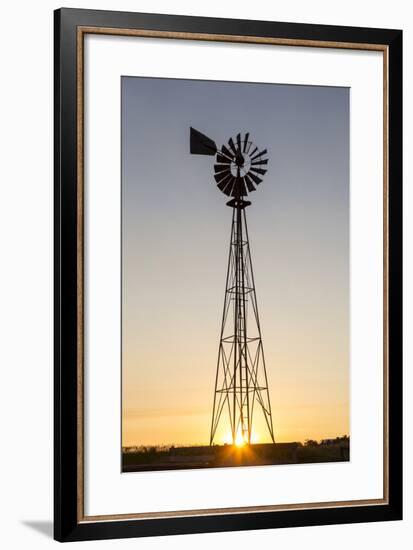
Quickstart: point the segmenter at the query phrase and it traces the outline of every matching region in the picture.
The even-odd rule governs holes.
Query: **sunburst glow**
[[[242,447],[246,445],[246,440],[245,440],[243,435],[239,432],[236,437],[235,440],[235,445],[238,447]]]
[[[242,447],[247,444],[247,441],[241,433],[242,432],[238,432],[238,433],[235,440],[235,445],[238,447]],[[222,444],[226,444],[230,445],[233,444],[232,434],[229,430],[222,438]],[[260,442],[260,438],[258,433],[256,431],[252,431],[251,436],[251,444],[255,444]]]

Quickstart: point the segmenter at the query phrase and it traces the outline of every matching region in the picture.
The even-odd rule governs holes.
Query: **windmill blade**
[[[226,156],[229,161],[232,161],[233,157],[234,159],[234,154],[230,152],[226,146],[224,145],[223,145],[220,152],[225,156]]]
[[[229,172],[230,170],[228,164],[215,164],[214,167],[215,173],[219,173],[224,171]]]
[[[253,172],[263,175],[268,171],[266,170],[254,167],[253,167],[251,168],[249,173]]]
[[[264,150],[260,152],[254,156],[251,156],[251,161],[252,161],[258,158],[267,153],[267,149],[264,149]]]
[[[234,155],[224,146],[222,146],[221,150],[218,150],[217,155],[217,162],[219,162],[229,164],[233,161]]]
[[[249,192],[255,191],[256,189],[252,183],[252,181],[248,174],[244,176],[244,180]]]
[[[232,196],[238,197],[239,196],[243,196],[247,195],[247,191],[243,178],[239,177],[237,177],[232,191]]]
[[[228,196],[230,196],[235,181],[235,177],[231,174],[229,174],[218,184],[218,188]]]
[[[234,156],[235,155],[237,154],[237,150],[233,141],[231,137],[228,142],[228,143],[230,147],[233,152]]]
[[[217,185],[220,190],[229,196],[235,179],[233,175],[230,173],[228,174],[227,174],[219,181]]]
[[[232,194],[234,188],[235,180],[234,176],[231,175],[231,176],[227,184],[221,191],[227,195],[227,197],[230,197]]]
[[[217,162],[222,163],[228,165],[231,163],[231,160],[230,160],[226,157],[222,155],[219,151],[216,158]]]
[[[245,136],[243,150],[244,154],[246,151],[246,149],[248,142],[249,133],[246,133]]]
[[[237,142],[237,146],[238,148],[237,150],[239,154],[241,151],[241,135],[239,132],[236,137]]]
[[[259,185],[263,180],[254,174],[250,171],[247,176],[248,177],[249,177],[254,181],[256,185]]]
[[[193,154],[208,155],[212,156],[216,154],[217,148],[215,142],[211,139],[197,130],[190,126],[190,153]]]
[[[232,176],[232,175],[229,169],[228,171],[219,173],[214,175],[214,179],[215,179],[217,183],[220,183],[223,179],[229,177],[227,176]]]
[[[257,150],[258,152],[258,148],[256,145],[254,149],[251,153],[248,153],[251,159],[252,158],[252,154],[253,156],[256,152]]]
[[[251,162],[251,166],[258,165],[264,165],[268,164],[268,159],[263,159],[265,160],[257,160],[253,162]]]

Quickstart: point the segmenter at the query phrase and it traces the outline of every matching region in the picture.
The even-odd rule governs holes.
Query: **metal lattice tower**
[[[216,155],[215,176],[219,189],[226,195],[233,197],[227,204],[232,210],[231,236],[230,241],[224,303],[216,372],[210,439],[210,445],[214,443],[218,428],[225,422],[229,425],[233,444],[239,442],[251,444],[253,423],[257,407],[261,409],[271,440],[275,443],[267,375],[261,333],[248,233],[246,215],[246,208],[252,203],[243,198],[263,180],[259,176],[265,174],[268,160],[263,158],[267,150],[260,151],[249,139],[248,133],[243,140],[238,133],[235,143],[232,139],[219,150],[210,138],[191,128],[191,154]]]
[[[229,421],[233,444],[241,437],[244,442],[251,443],[251,437],[255,406],[261,407],[273,443],[274,435],[268,385],[255,288],[245,210],[250,203],[242,200],[234,200],[231,229],[231,235],[224,304],[217,364],[212,420],[210,438],[210,445],[214,442],[215,435],[221,421],[226,417]]]

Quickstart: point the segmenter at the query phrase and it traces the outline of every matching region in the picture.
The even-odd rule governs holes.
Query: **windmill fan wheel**
[[[214,166],[214,177],[217,183],[218,188],[226,195],[238,198],[245,196],[250,192],[255,191],[257,186],[263,181],[262,176],[267,172],[268,158],[265,157],[267,153],[266,149],[261,150],[251,141],[249,141],[249,132],[242,138],[240,132],[234,140],[230,138],[227,145],[223,145],[216,153],[216,163]]]

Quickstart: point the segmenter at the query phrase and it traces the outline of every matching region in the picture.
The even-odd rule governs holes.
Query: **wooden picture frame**
[[[66,541],[257,529],[294,526],[396,520],[402,518],[402,31],[396,30],[223,19],[71,9],[59,9],[54,14],[55,36],[54,48],[55,132],[54,178],[55,182],[55,311],[54,346],[55,360],[54,402],[55,470],[54,516],[56,540]],[[384,266],[383,385],[383,499],[340,502],[320,502],[224,509],[193,510],[140,514],[116,514],[105,516],[86,516],[84,512],[84,436],[83,413],[84,363],[84,231],[83,208],[84,178],[83,105],[83,47],[85,35],[102,34],[131,37],[210,41],[301,47],[378,51],[383,53],[383,122],[384,126],[383,157],[384,230],[383,241]]]

